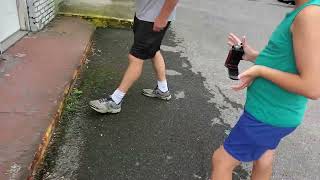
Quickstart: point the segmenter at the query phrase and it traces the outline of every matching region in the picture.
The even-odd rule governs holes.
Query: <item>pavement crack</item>
[[[219,94],[221,94],[226,102],[230,104],[233,108],[238,109],[243,109],[243,105],[233,101],[228,97],[224,94],[220,87],[219,88],[216,84],[215,86],[218,90]]]

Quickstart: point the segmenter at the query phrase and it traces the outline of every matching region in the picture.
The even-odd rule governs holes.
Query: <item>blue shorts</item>
[[[280,143],[281,139],[293,132],[297,128],[289,128],[277,127],[266,124],[255,119],[252,115],[245,111],[244,112],[235,126],[231,131],[229,135],[226,139],[224,143],[224,149],[233,157],[238,160],[242,162],[248,162],[257,160],[268,150],[274,150]]]

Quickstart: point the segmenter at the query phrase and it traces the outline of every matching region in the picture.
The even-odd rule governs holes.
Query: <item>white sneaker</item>
[[[148,97],[158,98],[160,99],[169,101],[171,98],[172,97],[169,91],[166,92],[162,92],[158,87],[158,86],[154,89],[144,89],[142,90],[142,94]]]
[[[118,104],[117,104],[113,101],[111,97],[107,97],[109,98],[104,98],[96,100],[90,101],[89,104],[91,108],[100,113],[114,113],[112,114],[119,113],[121,110],[121,106],[122,102],[121,102]]]

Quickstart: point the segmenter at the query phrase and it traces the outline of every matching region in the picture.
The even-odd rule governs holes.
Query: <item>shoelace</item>
[[[98,100],[100,101],[98,102],[103,103],[107,102],[112,99],[108,97],[106,98],[102,98]]]

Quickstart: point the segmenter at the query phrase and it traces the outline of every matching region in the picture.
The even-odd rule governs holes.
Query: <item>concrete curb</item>
[[[74,72],[72,78],[69,83],[65,88],[63,94],[63,96],[60,102],[56,113],[52,119],[42,138],[42,142],[39,146],[38,149],[35,154],[34,159],[30,165],[29,168],[31,173],[28,178],[28,180],[33,180],[39,166],[43,161],[47,149],[57,124],[60,121],[66,99],[72,90],[79,75],[85,63],[87,57],[90,53],[91,51],[93,34],[92,34],[90,39],[87,44],[82,56],[80,60],[80,63]]]
[[[66,88],[65,87],[63,96],[56,113],[52,119],[42,139],[42,143],[40,144],[36,153],[34,159],[29,167],[31,173],[28,178],[28,180],[33,180],[39,166],[43,161],[45,154],[57,124],[60,121],[66,99],[72,90],[85,62],[86,58],[90,52],[92,44],[92,37],[91,37],[82,56],[80,60],[80,64],[76,70],[74,71],[73,76]],[[59,12],[58,15],[70,17],[79,17],[92,23],[95,27],[110,28],[131,29],[133,24],[133,19],[126,19],[111,17],[92,15],[86,15],[82,14],[70,13]]]
[[[68,13],[63,12],[59,12],[58,14],[63,16],[80,17],[83,19],[87,20],[92,23],[97,27],[110,28],[116,28],[127,29],[131,29],[133,24],[133,20],[131,19],[116,18],[114,17],[102,16],[86,14]]]

